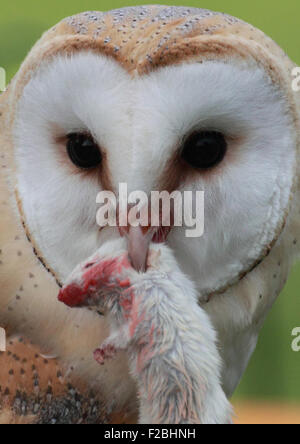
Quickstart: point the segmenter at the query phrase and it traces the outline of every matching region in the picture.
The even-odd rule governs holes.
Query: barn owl
[[[207,322],[207,340],[214,344],[213,329],[217,339],[210,358],[222,362],[220,400],[223,392],[230,398],[238,384],[254,351],[260,330],[269,310],[283,287],[299,250],[299,168],[298,161],[300,100],[291,87],[293,63],[272,40],[250,25],[228,15],[195,8],[156,6],[144,6],[105,12],[86,12],[64,20],[44,34],[28,55],[14,79],[0,98],[1,227],[0,234],[0,326],[7,331],[7,351],[0,354],[0,423],[101,423],[136,422],[138,409],[136,380],[131,376],[127,350],[120,351],[100,367],[92,354],[110,335],[109,319],[100,311],[66,307],[56,297],[74,269],[101,248],[119,241],[120,233],[117,227],[100,228],[96,223],[96,196],[100,190],[116,190],[120,183],[127,183],[129,190],[153,190],[203,190],[205,194],[205,228],[203,237],[189,239],[184,235],[185,227],[170,227],[158,238],[162,257],[170,256],[197,296],[199,305],[199,322]],[[139,262],[152,239],[146,241],[141,233],[133,239],[130,230],[127,234],[132,263]],[[192,312],[193,302],[186,296],[185,312]],[[214,422],[214,417],[206,418],[202,411],[203,422]]]

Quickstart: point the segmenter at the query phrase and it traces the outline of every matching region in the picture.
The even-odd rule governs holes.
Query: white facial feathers
[[[105,57],[89,53],[79,53],[71,58],[58,57],[38,71],[26,87],[20,101],[15,130],[17,152],[19,188],[28,227],[51,267],[64,279],[75,266],[99,247],[104,240],[118,235],[114,229],[106,228],[100,234],[96,221],[96,196],[100,189],[99,182],[79,174],[70,174],[66,163],[58,161],[59,153],[65,147],[55,143],[55,137],[75,131],[89,131],[105,151],[112,185],[115,189],[120,182],[126,182],[130,190],[142,190],[148,193],[155,188],[167,165],[180,147],[180,143],[191,131],[212,129],[224,133],[228,140],[228,152],[220,166],[208,174],[193,175],[193,179],[180,185],[180,189],[205,190],[205,235],[195,241],[185,238],[183,229],[173,229],[169,241],[183,269],[194,279],[202,295],[218,289],[232,282],[264,255],[266,249],[279,234],[287,210],[292,184],[295,159],[295,133],[285,100],[261,68],[220,62],[191,63],[163,68],[146,76],[132,78],[115,62]]]

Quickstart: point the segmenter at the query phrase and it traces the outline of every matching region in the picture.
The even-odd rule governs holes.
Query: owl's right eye
[[[100,165],[102,159],[102,155],[100,149],[97,144],[90,135],[85,134],[81,133],[72,133],[67,136],[67,151],[71,161],[73,162],[73,164],[82,169],[90,169],[95,168]]]

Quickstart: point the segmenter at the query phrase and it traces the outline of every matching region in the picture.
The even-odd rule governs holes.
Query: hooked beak
[[[124,236],[127,238],[128,246],[128,256],[134,269],[139,272],[145,272],[147,269],[147,262],[150,243],[164,243],[166,240],[173,226],[173,213],[171,209],[170,218],[170,222],[163,224],[163,219],[160,213],[159,218],[160,222],[159,226],[151,226],[150,222],[145,226],[140,225],[136,226],[131,225],[119,226],[119,232],[122,237]],[[150,219],[151,221],[151,214]]]
[[[129,258],[134,269],[140,272],[145,272],[147,268],[147,262],[149,247],[151,241],[153,236],[153,232],[151,229],[146,231],[143,227],[139,226],[136,227],[130,226],[128,232],[127,236],[128,242],[128,252]]]
[[[164,243],[167,239],[168,235],[171,230],[171,226],[154,228],[155,227],[130,226],[125,233],[120,230],[121,236],[125,235],[127,237],[128,245],[128,255],[132,265],[135,270],[139,272],[145,272],[147,269],[147,263],[149,248],[151,242],[156,243]]]

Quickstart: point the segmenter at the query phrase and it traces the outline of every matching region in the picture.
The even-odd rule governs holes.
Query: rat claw
[[[115,355],[117,351],[114,345],[108,344],[105,345],[102,345],[99,349],[95,350],[94,354],[94,358],[98,363],[100,365],[104,365],[106,359],[112,359]]]

